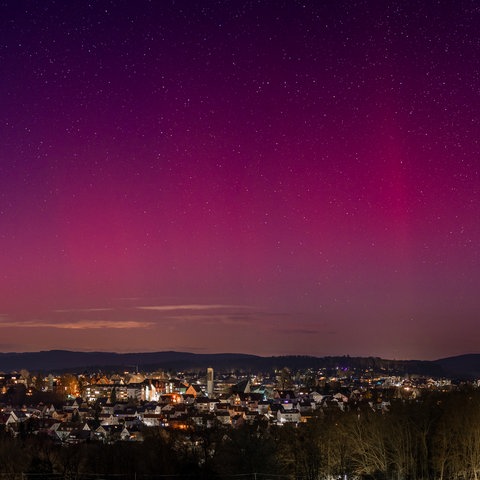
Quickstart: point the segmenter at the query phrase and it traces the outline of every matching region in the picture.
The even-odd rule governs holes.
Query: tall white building
[[[207,367],[207,395],[210,399],[211,398],[213,397],[214,385],[214,372],[213,368],[209,367],[208,369]]]

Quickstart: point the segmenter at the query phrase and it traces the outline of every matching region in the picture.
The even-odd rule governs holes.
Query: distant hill
[[[22,369],[57,372],[57,371],[110,370],[123,370],[137,367],[144,370],[160,368],[165,370],[172,369],[178,370],[196,368],[203,368],[214,365],[226,365],[227,367],[238,368],[245,364],[250,364],[260,357],[241,354],[196,354],[185,352],[175,352],[171,351],[147,353],[80,352],[61,350],[19,353],[0,353],[0,370],[5,372]]]
[[[382,359],[377,357],[359,357],[341,356],[329,357],[295,356],[262,357],[254,355],[231,353],[207,354],[198,354],[172,351],[144,353],[80,352],[61,350],[18,353],[0,353],[0,371],[8,372],[21,370],[55,372],[73,371],[77,372],[102,370],[109,371],[131,370],[137,367],[139,370],[152,371],[159,369],[176,371],[202,369],[210,367],[220,370],[239,370],[257,372],[287,367],[293,370],[311,368],[315,369],[324,368],[334,371],[338,368],[345,369],[365,369],[369,368],[378,373],[402,375],[406,374],[439,377],[445,376],[459,378],[480,378],[480,355],[465,355],[433,361],[425,361],[411,360],[407,361]]]
[[[435,362],[441,366],[447,376],[451,377],[470,378],[468,379],[476,378],[480,378],[480,354],[467,354],[440,359]]]

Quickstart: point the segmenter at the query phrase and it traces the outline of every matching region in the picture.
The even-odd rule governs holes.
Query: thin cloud
[[[211,314],[207,315],[203,314],[186,314],[188,315],[170,316],[165,316],[162,320],[177,324],[186,323],[193,323],[197,325],[252,325],[256,319],[253,318],[243,317],[239,319],[227,314]]]
[[[294,328],[290,329],[277,329],[277,332],[284,334],[290,335],[290,334],[311,335],[320,333],[320,330],[310,329],[304,328],[306,329],[298,328]]]
[[[89,312],[100,312],[111,311],[114,309],[112,308],[83,308],[79,309],[58,309],[53,311],[56,313],[71,313],[80,312],[84,313]]]
[[[237,308],[245,309],[249,309],[253,307],[238,305],[230,305],[214,304],[210,305],[194,304],[186,304],[184,305],[168,305],[146,306],[137,306],[136,308],[141,310],[160,311],[166,311],[189,310],[206,310],[229,309],[239,309]]]
[[[84,320],[86,321],[72,322],[60,322],[56,323],[40,321],[14,322],[9,321],[0,323],[0,327],[17,328],[43,328],[66,329],[80,330],[95,329],[127,329],[150,328],[155,324],[151,322],[135,321],[96,321]]]

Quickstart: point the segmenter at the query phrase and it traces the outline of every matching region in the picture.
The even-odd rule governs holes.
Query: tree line
[[[480,478],[480,393],[473,391],[425,394],[420,400],[408,401],[401,400],[393,401],[387,411],[381,411],[366,403],[360,403],[343,412],[336,407],[319,412],[307,422],[296,425],[275,426],[262,421],[235,428],[227,428],[219,425],[213,428],[192,427],[186,431],[151,428],[144,430],[144,442],[118,442],[110,445],[94,442],[75,445],[59,445],[49,438],[19,433],[15,438],[4,431],[0,436],[0,474],[16,475],[57,474],[70,479],[77,479],[88,474],[152,476],[157,475],[178,475],[201,479],[213,478],[226,479],[236,475],[253,473],[277,475],[294,480],[343,479],[384,480],[468,480]]]

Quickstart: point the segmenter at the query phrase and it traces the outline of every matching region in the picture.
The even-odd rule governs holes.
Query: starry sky
[[[432,359],[480,350],[480,153],[480,7],[477,1],[312,1],[284,0],[246,1],[141,0],[55,1],[2,0],[0,8],[0,351],[31,351],[61,348],[72,350],[234,352],[274,355],[290,354],[379,356],[400,359]]]

